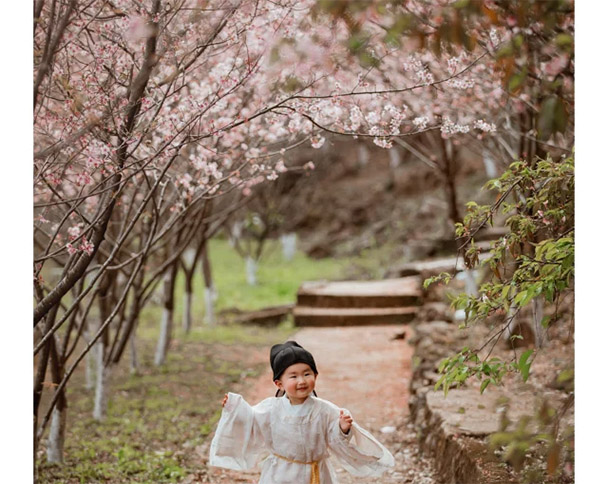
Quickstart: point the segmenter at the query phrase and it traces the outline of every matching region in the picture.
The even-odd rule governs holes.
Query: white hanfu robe
[[[340,408],[330,402],[310,395],[302,405],[292,405],[286,397],[270,397],[252,407],[238,394],[230,393],[211,444],[209,465],[237,470],[251,470],[264,458],[259,484],[308,484],[316,482],[323,484],[334,484],[338,483],[329,461],[330,455],[337,459],[344,468],[355,476],[376,477],[394,465],[394,459],[390,452],[368,432],[354,421],[348,434],[344,434],[339,427]],[[314,477],[318,473],[318,480]]]

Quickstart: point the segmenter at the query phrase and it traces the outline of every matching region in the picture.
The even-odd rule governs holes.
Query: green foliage
[[[505,406],[501,421],[501,429],[489,437],[490,449],[494,450],[501,458],[505,462],[511,465],[516,471],[520,472],[524,483],[549,482],[558,482],[563,469],[573,466],[573,427],[564,425],[560,431],[560,411],[550,405],[547,400],[543,400],[535,410],[535,415],[521,417],[517,422],[513,423],[508,419],[508,402]],[[573,399],[568,399],[562,407],[561,413],[572,405]]]
[[[493,358],[482,361],[476,353],[468,348],[465,348],[456,355],[444,359],[440,364],[438,370],[441,376],[435,385],[435,390],[442,388],[446,397],[450,388],[454,387],[458,387],[471,377],[476,376],[481,382],[480,390],[482,394],[490,383],[497,385],[508,369],[499,358]]]
[[[506,315],[510,309],[520,310],[538,297],[550,303],[557,303],[561,293],[572,288],[574,277],[574,163],[572,157],[556,161],[550,159],[533,162],[515,161],[500,178],[488,182],[485,188],[498,191],[498,201],[493,205],[480,205],[469,201],[463,222],[456,225],[456,235],[470,242],[463,256],[467,267],[488,266],[494,276],[491,280],[481,285],[477,296],[459,294],[450,296],[453,308],[464,310],[466,317],[464,326],[495,316]],[[445,360],[440,367],[441,377],[436,386],[442,387],[446,393],[452,385],[459,385],[474,375],[482,381],[481,392],[491,383],[498,384],[507,372],[519,372],[525,382],[528,378],[533,358],[533,350],[526,351],[516,360],[505,362],[494,360],[480,361],[476,352],[465,348],[461,353]],[[475,245],[474,236],[481,227],[492,222],[494,215],[500,210],[509,217],[505,220],[509,233],[493,243],[489,258],[479,263],[479,248]],[[445,273],[426,280],[425,287],[436,282],[449,282],[451,276]],[[546,327],[555,319],[553,315],[544,317],[542,324]],[[513,195],[514,202],[508,202],[509,195]]]

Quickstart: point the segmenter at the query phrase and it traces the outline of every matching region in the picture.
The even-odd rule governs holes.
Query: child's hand
[[[339,423],[341,431],[346,434],[349,432],[352,425],[353,420],[351,416],[347,414],[345,414],[343,410],[340,410]]]
[[[222,402],[222,407],[226,407],[225,406],[228,400],[228,394],[225,394],[225,395]]]

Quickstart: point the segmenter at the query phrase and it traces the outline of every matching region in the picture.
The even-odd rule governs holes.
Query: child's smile
[[[292,404],[302,404],[306,399],[314,390],[316,381],[316,375],[307,363],[295,363],[287,368],[281,376],[275,383],[280,389],[284,390]]]

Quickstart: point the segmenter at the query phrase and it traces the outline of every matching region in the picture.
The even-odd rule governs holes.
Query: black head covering
[[[309,365],[315,374],[318,374],[315,362],[312,354],[303,348],[295,341],[287,341],[286,343],[273,345],[270,351],[270,362],[273,373],[273,381],[278,380],[284,371],[290,366],[296,363],[304,363]]]

